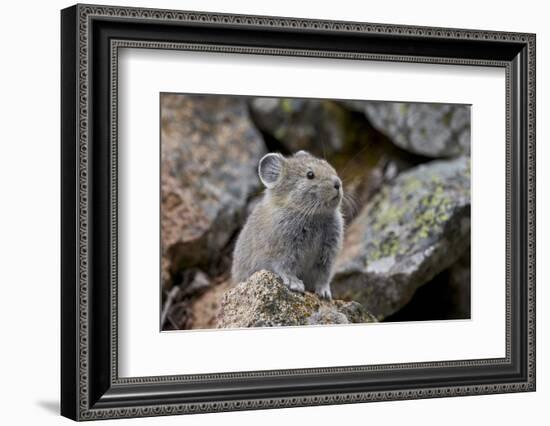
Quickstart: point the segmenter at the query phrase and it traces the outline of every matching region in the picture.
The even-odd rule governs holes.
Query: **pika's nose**
[[[334,188],[337,190],[339,190],[341,186],[341,182],[339,178],[335,177],[333,180]]]

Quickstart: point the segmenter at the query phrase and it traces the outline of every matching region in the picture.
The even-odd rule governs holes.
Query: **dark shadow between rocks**
[[[470,301],[468,296],[466,299],[464,294],[460,294],[455,287],[453,287],[451,276],[451,269],[447,269],[439,274],[432,280],[418,289],[413,296],[409,303],[395,313],[385,318],[383,322],[427,321],[434,320],[443,320],[470,319]]]

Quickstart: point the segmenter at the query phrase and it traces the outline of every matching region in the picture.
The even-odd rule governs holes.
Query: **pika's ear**
[[[260,161],[258,168],[258,172],[260,179],[264,185],[268,188],[272,188],[276,185],[280,178],[282,174],[285,160],[281,154],[275,153],[266,154]]]
[[[312,156],[309,152],[304,150],[299,150],[301,151],[297,151],[294,155],[295,156],[310,156],[310,157]]]

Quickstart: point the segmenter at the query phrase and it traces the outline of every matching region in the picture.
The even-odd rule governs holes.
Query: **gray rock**
[[[341,299],[358,301],[379,319],[394,313],[408,302],[417,288],[429,281],[437,274],[450,266],[463,254],[470,244],[470,161],[467,156],[452,160],[441,160],[421,165],[399,175],[389,184],[384,186],[363,209],[346,232],[344,248],[338,260],[332,287],[333,296]]]
[[[301,150],[307,150],[316,156],[323,157],[342,150],[346,142],[346,135],[349,129],[350,112],[335,102],[324,100],[294,99],[280,98],[255,98],[249,103],[253,119],[259,128],[279,141],[287,151],[294,152]]]
[[[260,189],[256,171],[258,161],[266,150],[262,137],[251,122],[245,101],[237,97],[162,94],[161,102],[161,234],[164,288],[170,287],[170,276],[183,269],[198,266],[207,271],[233,234],[242,225],[248,199]]]
[[[348,324],[349,322],[345,314],[336,310],[330,308],[324,307],[320,307],[318,311],[313,313],[308,319],[308,324],[311,325],[334,324]]]
[[[412,153],[435,158],[459,156],[470,152],[470,107],[466,105],[430,104],[379,102],[365,102],[363,106],[363,111],[373,126],[387,136],[398,146]],[[360,104],[356,102],[350,105],[357,109]]]
[[[221,303],[221,308],[218,318],[218,328],[236,328],[309,325],[360,323],[374,322],[375,318],[358,303],[338,300],[329,301],[321,299],[309,292],[302,294],[289,290],[282,282],[278,276],[270,272],[263,270],[254,274],[246,281],[240,283],[225,293]]]

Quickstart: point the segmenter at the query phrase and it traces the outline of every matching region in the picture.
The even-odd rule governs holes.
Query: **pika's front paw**
[[[326,288],[316,289],[316,294],[321,298],[327,300],[331,300],[332,298],[330,287],[324,287]]]
[[[305,286],[303,282],[298,278],[294,276],[290,275],[282,275],[281,277],[283,281],[283,282],[290,290],[295,291],[300,293],[304,293],[305,291]]]

